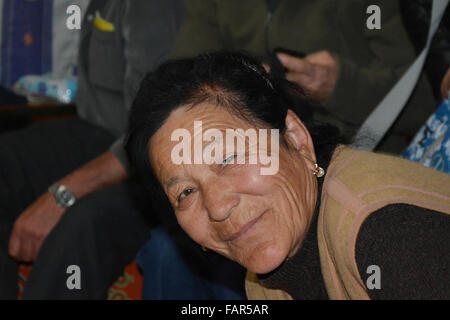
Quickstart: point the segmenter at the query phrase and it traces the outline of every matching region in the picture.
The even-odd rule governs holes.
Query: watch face
[[[66,188],[60,188],[58,191],[58,199],[61,205],[65,206],[63,207],[68,207],[74,204],[74,203],[76,199],[74,194],[73,193],[73,192]]]

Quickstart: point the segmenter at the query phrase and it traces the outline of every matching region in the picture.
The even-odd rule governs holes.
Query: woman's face
[[[165,123],[150,140],[149,153],[151,164],[173,207],[179,224],[190,237],[199,244],[217,252],[239,263],[251,271],[258,273],[266,273],[272,271],[299,248],[309,225],[317,197],[317,182],[313,173],[315,160],[315,156],[311,138],[302,123],[294,113],[290,111],[286,119],[287,129],[284,137],[290,150],[280,144],[279,153],[279,170],[273,175],[261,175],[261,168],[265,166],[259,162],[251,164],[246,160],[244,164],[230,163],[237,153],[226,154],[224,142],[223,163],[201,164],[174,163],[172,152],[181,141],[171,141],[172,133],[177,129],[185,129],[190,133],[191,156],[200,140],[204,151],[210,142],[202,138],[199,130],[194,130],[194,121],[201,121],[203,134],[209,129],[216,129],[226,135],[226,129],[259,129],[248,122],[235,116],[224,108],[203,103],[192,108],[181,107],[172,112]],[[246,142],[245,157],[248,161],[252,149]],[[270,138],[267,143],[270,150]]]

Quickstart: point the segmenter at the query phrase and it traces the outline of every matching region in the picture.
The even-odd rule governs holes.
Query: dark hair
[[[326,167],[337,144],[344,142],[338,129],[331,125],[318,122],[314,118],[314,113],[321,110],[320,106],[311,100],[302,89],[284,79],[276,78],[268,74],[257,59],[241,53],[231,52],[218,52],[199,55],[194,58],[176,60],[167,62],[145,76],[131,108],[126,145],[126,150],[132,167],[140,178],[146,185],[151,186],[154,193],[165,196],[155,177],[149,161],[148,148],[149,140],[164,123],[172,111],[183,105],[195,105],[205,101],[227,108],[245,120],[279,129],[281,138],[285,129],[285,120],[288,109],[294,111],[306,126],[313,140],[318,164]]]

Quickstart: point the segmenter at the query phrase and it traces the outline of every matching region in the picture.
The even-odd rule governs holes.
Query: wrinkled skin
[[[446,99],[448,97],[450,90],[450,68],[449,68],[444,76],[442,80],[441,87],[441,93],[442,99]]]
[[[192,108],[183,106],[173,111],[161,128],[154,134],[149,143],[149,155],[151,164],[173,207],[179,224],[190,237],[200,245],[217,252],[239,263],[251,271],[258,273],[266,273],[275,269],[288,257],[293,255],[299,248],[309,226],[317,198],[317,179],[313,174],[315,159],[314,147],[309,134],[301,121],[291,110],[286,117],[287,130],[284,135],[287,147],[280,145],[279,159],[280,165],[278,172],[273,175],[260,175],[261,163],[253,164],[231,164],[227,161],[210,164],[173,164],[171,156],[172,149],[180,141],[171,141],[171,133],[178,128],[185,128],[190,132],[194,149],[194,120],[203,122],[203,132],[211,128],[222,130],[241,128],[245,130],[255,126],[235,116],[224,108],[203,103]],[[224,152],[224,161],[229,156]],[[250,156],[246,148],[246,157]]]

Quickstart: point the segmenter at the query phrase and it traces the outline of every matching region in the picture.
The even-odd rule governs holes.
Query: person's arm
[[[380,288],[367,289],[367,293],[373,299],[450,299],[450,255],[450,215],[406,204],[398,204],[385,207],[371,214],[362,225],[357,238],[355,259],[362,279],[365,284],[374,280],[369,278],[374,272],[366,269],[373,264],[380,268]]]
[[[146,73],[153,70],[159,65],[168,59],[176,37],[185,16],[183,0],[168,0],[164,1],[156,0],[146,0],[144,1],[128,1],[124,2],[124,10],[122,24],[122,36],[124,40],[123,52],[125,60],[125,69],[124,88],[123,87],[125,107],[129,110],[142,80]]]
[[[339,71],[339,65],[337,60],[327,51],[320,51],[308,55],[303,58],[299,58],[283,53],[277,53],[278,58],[287,71],[285,75],[286,79],[297,84],[308,92],[308,94],[315,99],[322,102],[328,100],[336,85],[337,78]]]
[[[218,23],[217,8],[216,2],[213,0],[186,0],[185,2],[186,14],[185,19],[177,35],[176,40],[170,55],[171,59],[191,57],[201,53],[215,51],[227,48],[226,47],[222,37]]]
[[[124,43],[123,47],[126,64],[124,80],[124,99],[125,107],[129,109],[142,77],[145,73],[167,58],[182,16],[182,7],[181,0],[160,1],[156,0],[148,0],[144,1],[128,1],[123,3],[123,16],[120,24]],[[14,225],[9,244],[9,254],[18,261],[33,261],[48,234],[60,219],[65,210],[57,205],[54,198],[49,192],[45,192],[19,216]],[[110,150],[57,182],[72,190],[78,199],[90,193],[114,184],[122,182],[128,178],[128,162],[123,149],[123,138],[119,138],[111,147]]]
[[[366,27],[364,18],[361,28],[372,55],[364,65],[356,64],[353,60],[334,53],[339,65],[339,73],[335,89],[325,105],[329,110],[343,118],[358,124],[362,123],[381,100],[401,77],[415,59],[415,53],[402,22],[399,6],[399,1],[364,1],[364,11],[370,4],[378,4],[381,10],[381,30],[370,30]]]
[[[354,9],[346,14],[355,14],[355,31],[362,33],[361,39],[353,44],[351,42],[347,44],[348,48],[365,46],[371,53],[364,64],[357,63],[346,55],[341,54],[337,52],[327,51],[327,44],[323,43],[323,51],[315,52],[303,58],[291,57],[290,64],[283,63],[288,70],[287,74],[298,84],[309,89],[313,89],[312,95],[320,99],[328,110],[342,120],[351,122],[355,124],[361,124],[407,69],[414,60],[414,49],[410,42],[403,26],[399,9],[398,1],[386,0],[376,1],[354,1]],[[381,10],[381,30],[369,30],[366,26],[366,20],[369,16],[365,14],[366,8],[371,4],[378,4]],[[289,65],[294,65],[297,60],[296,67],[292,69]],[[302,74],[296,76],[290,70]],[[340,14],[344,13],[341,9]]]
[[[125,108],[129,110],[140,85],[142,79],[148,71],[152,70],[167,59],[174,42],[177,33],[184,17],[184,8],[182,0],[170,0],[166,1],[150,0],[145,1],[126,1],[123,6],[122,33],[122,37],[124,40],[123,52],[125,60],[125,69],[123,85],[123,92]],[[128,170],[130,169],[129,164],[124,148],[124,142],[125,136],[121,135],[111,146],[109,150],[122,164]]]
[[[18,261],[24,261],[29,262],[34,261],[43,242],[49,233],[59,220],[65,209],[59,206],[51,193],[47,191],[28,207],[19,217],[15,222],[9,244],[9,254]],[[118,159],[111,152],[106,152],[97,158],[89,162],[77,170],[62,178],[58,183],[66,186],[73,191],[77,199],[81,198],[90,193],[114,184],[122,182],[127,179],[128,173]]]
[[[436,96],[437,97],[445,99],[450,89],[450,32],[447,21],[450,19],[450,9],[448,6],[430,45],[428,56],[425,63],[424,68],[431,83]],[[430,25],[432,4],[432,0],[418,0],[414,1],[406,0],[401,0],[401,7],[403,20],[409,35],[416,48],[418,54],[424,47],[427,39],[428,31]]]
[[[80,168],[61,179],[58,183],[68,186],[74,193],[77,198],[80,198],[88,194],[106,187],[123,182],[128,178],[128,173],[120,161],[111,152],[107,151],[98,157],[89,162]]]
[[[152,70],[167,59],[174,42],[177,33],[184,17],[184,8],[182,0],[169,0],[165,1],[153,0],[145,1],[128,1],[124,2],[123,18],[122,23],[122,36],[124,40],[124,45],[123,52],[125,60],[125,71],[123,85],[124,102],[126,109],[130,109],[135,96],[139,88],[142,79],[145,75],[145,73]],[[128,170],[130,169],[124,146],[125,135],[121,135],[113,144],[109,150],[122,164]]]
[[[440,88],[441,92],[441,97],[444,99],[448,98],[450,95],[450,67],[449,67],[442,80]]]

